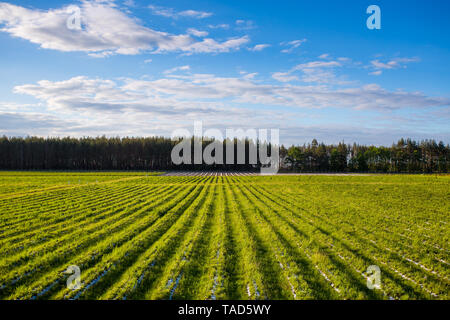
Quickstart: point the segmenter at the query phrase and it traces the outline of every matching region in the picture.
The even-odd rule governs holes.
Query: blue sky
[[[341,141],[389,145],[401,137],[420,139],[432,138],[450,143],[450,63],[450,21],[445,18],[450,9],[449,1],[365,1],[327,1],[156,1],[86,0],[82,1],[26,1],[0,2],[0,124],[0,134],[11,136],[21,135],[58,136],[126,136],[169,135],[177,128],[192,129],[194,120],[202,120],[205,128],[217,128],[225,132],[225,128],[279,128],[281,141],[287,144],[308,142],[313,138],[330,143]],[[374,3],[381,8],[381,30],[368,30],[366,8]],[[79,7],[81,30],[68,29],[66,21],[76,13]]]

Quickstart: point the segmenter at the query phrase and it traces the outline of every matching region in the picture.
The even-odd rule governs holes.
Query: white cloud
[[[295,142],[310,135],[317,138],[352,140],[363,142],[367,137],[375,138],[401,136],[400,128],[393,129],[392,123],[382,123],[373,117],[373,109],[386,117],[405,108],[414,108],[418,112],[428,112],[428,121],[445,125],[442,115],[433,117],[432,113],[450,105],[450,99],[427,96],[418,92],[388,91],[375,84],[343,89],[332,89],[322,85],[304,86],[287,84],[273,85],[253,80],[256,74],[243,72],[243,77],[220,77],[209,74],[171,74],[156,80],[129,79],[111,80],[79,76],[63,81],[42,80],[35,84],[16,86],[13,92],[33,96],[39,100],[41,114],[36,114],[34,106],[26,107],[14,104],[0,105],[1,134],[24,135],[28,134],[74,136],[97,135],[122,136],[169,135],[172,130],[182,127],[191,128],[194,120],[202,120],[207,125],[218,128],[271,128],[280,127],[283,141]],[[370,114],[362,112],[352,113],[355,117],[352,121],[359,124],[353,127],[329,117],[328,121],[321,119],[321,125],[311,126],[310,121],[322,117],[322,113],[315,113],[313,108],[329,108],[331,115],[336,108],[357,109],[372,109]],[[411,136],[415,131],[404,129],[403,136]],[[253,106],[258,106],[257,112]]]
[[[256,72],[252,73],[248,73],[243,76],[244,79],[249,80],[253,79],[259,74]]]
[[[92,53],[88,53],[89,56],[95,58],[104,58],[115,55],[117,53],[113,51],[102,51],[100,52]]]
[[[208,25],[208,28],[213,29],[228,29],[230,28],[229,24],[223,24],[211,25],[212,24]]]
[[[193,43],[183,48],[186,54],[201,53],[215,53],[228,52],[239,49],[243,45],[249,42],[250,40],[248,36],[243,36],[243,37],[231,39],[220,43],[214,40],[215,39],[206,38],[201,41]]]
[[[210,102],[203,99],[207,92],[199,96],[189,94],[189,87],[195,87],[195,85],[184,87],[188,82],[165,78],[152,82],[133,79],[111,80],[89,78],[80,76],[63,81],[52,82],[44,80],[32,85],[19,86],[14,89],[16,93],[31,95],[42,101],[42,106],[38,109],[46,113],[52,113],[51,122],[45,116],[33,115],[33,121],[27,120],[30,116],[23,113],[24,107],[20,105],[8,105],[4,112],[0,103],[0,120],[3,124],[0,130],[0,134],[26,135],[36,134],[45,136],[50,135],[69,135],[74,136],[97,135],[126,136],[164,135],[170,136],[171,131],[181,127],[192,126],[194,120],[203,120],[205,124],[216,127],[236,125],[246,126],[246,119],[250,117],[261,124],[268,118],[267,113],[262,111],[255,115],[253,111],[233,107],[217,101]],[[185,97],[181,100],[178,95],[171,94],[172,90],[177,90],[177,84],[180,84],[180,94]],[[153,82],[154,88],[150,87]]]
[[[313,61],[304,64],[300,64],[294,67],[293,70],[301,70],[303,71],[309,69],[334,67],[339,67],[342,65],[338,62],[334,61],[326,61],[328,62],[320,61]]]
[[[284,49],[280,52],[285,53],[290,53],[296,48],[297,48],[305,42],[308,40],[306,39],[302,39],[300,40],[295,40],[287,42],[284,42],[280,43],[280,45],[289,47],[286,49]]]
[[[271,77],[281,82],[299,81],[299,77],[293,73],[300,71],[303,73],[301,80],[304,82],[331,83],[341,84],[344,82],[341,80],[337,80],[334,72],[332,69],[337,67],[341,67],[343,65],[339,62],[335,61],[312,61],[310,62],[296,65],[287,72],[274,72]]]
[[[327,83],[334,81],[336,77],[333,71],[328,69],[342,66],[340,62],[334,61],[312,61],[304,64],[300,64],[291,69],[290,73],[294,72],[299,70],[303,72],[302,81],[306,82]]]
[[[252,20],[243,20],[239,19],[235,21],[236,25],[236,29],[239,30],[248,30],[255,29],[256,27],[256,26]]]
[[[373,75],[378,76],[382,74],[382,71],[380,70],[376,70],[378,71],[370,72],[369,75]]]
[[[163,72],[165,74],[171,74],[178,71],[188,71],[190,70],[190,66],[188,65],[184,65],[186,66],[175,67],[170,69]]]
[[[375,60],[371,61],[371,63],[375,68],[380,69],[392,69],[398,64],[394,61],[391,61],[387,63],[383,63],[378,60]]]
[[[270,47],[270,44],[258,44],[253,47],[248,49],[251,51],[261,51],[266,48]]]
[[[156,15],[162,16],[170,18],[175,18],[176,16],[176,15],[175,11],[171,8],[160,7],[152,5],[149,5],[148,8],[151,9],[152,13]]]
[[[187,17],[199,19],[207,18],[213,15],[212,13],[208,12],[192,10],[186,10],[178,12],[177,12],[172,8],[163,7],[151,5],[147,6],[151,10],[153,14],[175,19],[181,17]]]
[[[186,10],[178,13],[179,16],[190,17],[201,19],[206,18],[212,16],[212,13],[206,12],[197,11],[193,10]]]
[[[276,72],[272,74],[272,78],[273,78],[278,81],[283,82],[298,81],[299,79],[298,77],[287,72],[283,73],[284,72]]]
[[[32,113],[18,112],[0,112],[0,121],[2,124],[0,131],[1,135],[25,136],[30,135],[30,130],[33,135],[39,134],[42,136],[46,136],[50,132],[54,132],[59,129],[68,128],[76,123],[72,121],[69,121],[45,114],[33,112]]]
[[[335,73],[331,71],[327,71],[320,69],[307,69],[303,70],[304,75],[302,77],[302,81],[305,82],[326,83],[331,83],[335,81],[336,77]]]
[[[126,0],[122,3],[126,6],[131,7],[136,7],[136,2],[135,4],[134,0]]]
[[[317,58],[323,59],[325,59],[329,58],[329,54],[327,53],[321,55]]]
[[[371,65],[371,67],[377,70],[383,69],[387,69],[385,70],[391,69],[406,68],[406,64],[409,63],[413,62],[417,62],[420,60],[417,58],[396,58],[386,62],[382,62],[378,59],[370,61]]]
[[[6,3],[0,3],[0,25],[4,25],[0,30],[8,33],[15,37],[21,38],[40,45],[43,48],[67,52],[78,51],[85,52],[94,57],[105,57],[115,54],[134,55],[146,52],[158,53],[171,52],[182,52],[187,54],[198,53],[212,53],[227,52],[236,49],[249,41],[248,36],[221,42],[211,39],[195,40],[187,34],[175,35],[154,30],[144,26],[136,19],[129,16],[117,8],[113,2],[86,0],[81,2],[81,16],[82,30],[71,30],[65,25],[72,13],[67,12],[67,8],[44,10],[30,9]],[[185,15],[193,14],[190,10]]]
[[[417,92],[391,91],[386,90],[375,84],[359,87],[340,89],[331,89],[325,86],[271,85],[253,81],[253,75],[243,78],[219,77],[204,74],[182,75],[177,76],[171,73],[170,78],[162,78],[155,80],[145,80],[127,79],[119,81],[96,79],[85,77],[76,77],[65,81],[55,82],[44,80],[40,81],[36,84],[18,86],[13,90],[17,93],[27,94],[35,97],[54,108],[106,110],[114,112],[131,108],[152,111],[155,107],[158,111],[164,106],[166,112],[176,112],[172,109],[185,108],[189,110],[194,110],[206,105],[210,107],[224,105],[223,98],[233,104],[246,104],[287,106],[301,108],[328,108],[380,109],[423,108],[434,106],[449,106],[450,99],[429,97]],[[187,65],[177,69],[190,70]],[[177,70],[171,70],[168,74]]]
[[[204,37],[208,36],[208,32],[204,31],[200,31],[194,28],[189,28],[187,31],[187,33],[197,37]]]

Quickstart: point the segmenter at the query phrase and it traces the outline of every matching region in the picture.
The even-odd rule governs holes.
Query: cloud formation
[[[293,75],[292,75],[288,72],[276,72],[272,74],[272,78],[276,80],[281,82],[285,82],[298,81],[299,79],[297,76]]]
[[[245,20],[239,19],[235,21],[236,26],[236,30],[249,30],[257,28],[254,22],[250,20]]]
[[[371,75],[377,75],[375,76],[381,75],[383,70],[387,70],[403,68],[407,68],[407,64],[412,62],[416,62],[421,61],[417,58],[395,58],[386,62],[382,62],[378,59],[370,61],[370,66],[368,66],[374,70],[375,71],[368,73]]]
[[[189,28],[187,31],[187,33],[197,37],[204,37],[208,36],[208,32],[204,31],[201,31],[194,28]]]
[[[253,47],[248,49],[251,51],[261,51],[266,48],[270,47],[270,44],[258,44]]]
[[[307,39],[303,39],[299,40],[295,40],[287,42],[283,42],[279,44],[282,46],[289,47],[280,51],[283,53],[290,53],[295,49],[302,45],[303,43],[307,41]]]
[[[309,85],[271,84],[256,78],[257,74],[242,71],[240,77],[222,77],[211,74],[195,74],[175,71],[191,71],[188,65],[168,69],[161,78],[149,80],[128,78],[105,79],[80,76],[61,81],[42,80],[36,83],[16,86],[13,92],[34,97],[39,100],[39,109],[42,113],[36,113],[33,105],[25,106],[0,102],[0,118],[4,124],[0,134],[70,135],[74,136],[93,135],[132,135],[136,136],[151,135],[168,135],[176,128],[190,128],[195,120],[203,120],[206,126],[218,128],[280,128],[284,144],[316,138],[327,141],[335,137],[349,141],[376,143],[391,143],[392,137],[410,136],[427,137],[420,130],[423,123],[434,123],[442,128],[449,119],[447,114],[440,112],[450,106],[450,98],[430,97],[418,92],[390,91],[374,84],[358,87],[334,89],[322,84]],[[339,114],[352,115],[346,122],[323,116],[333,110],[339,110]],[[425,133],[430,137],[448,139],[448,132]],[[406,109],[419,115],[403,120],[402,111]],[[320,70],[318,63],[303,63],[295,68],[316,67]],[[273,73],[273,77],[289,77],[293,75]],[[371,112],[361,112],[362,108]],[[424,119],[420,123],[415,119]],[[318,125],[316,119],[321,118]]]
[[[203,74],[176,75],[172,73],[179,70],[190,70],[189,65],[172,69],[164,72],[171,77],[165,77],[155,80],[146,80],[128,79],[120,81],[101,79],[94,79],[80,76],[63,81],[55,82],[44,80],[40,81],[36,84],[29,84],[15,87],[13,92],[33,96],[44,102],[50,107],[58,109],[90,109],[117,112],[129,109],[152,112],[165,109],[165,112],[171,112],[173,108],[181,113],[185,109],[201,111],[203,107],[211,108],[231,106],[253,105],[282,106],[311,109],[316,108],[335,108],[389,110],[405,108],[426,108],[436,106],[450,106],[450,99],[435,97],[429,97],[417,92],[389,91],[375,84],[371,84],[360,87],[335,89],[320,85],[312,86],[272,85],[253,80],[253,76],[241,78],[225,77]]]
[[[333,82],[340,83],[343,81],[336,80],[336,76],[334,72],[333,73],[333,68],[341,67],[343,66],[342,62],[338,61],[326,61],[318,60],[296,65],[287,72],[277,72],[272,74],[272,78],[278,81],[283,82],[299,81],[300,79],[295,73],[299,71],[303,73],[302,74],[301,81],[308,83],[331,83]]]
[[[228,29],[230,28],[229,24],[223,24],[211,25],[212,24],[208,25],[208,28],[213,29]]]
[[[214,14],[208,12],[192,10],[186,10],[177,12],[172,8],[163,7],[151,5],[147,6],[151,10],[153,14],[163,16],[169,18],[174,18],[174,19],[182,17],[186,17],[198,19],[202,19],[210,17]]]
[[[228,52],[239,49],[242,45],[249,42],[248,36],[234,38],[221,42],[208,38],[197,40],[186,34],[176,35],[151,29],[143,25],[136,19],[131,17],[119,10],[113,2],[103,1],[83,0],[80,7],[81,21],[81,30],[68,29],[67,24],[68,19],[74,14],[73,7],[64,7],[60,9],[40,10],[30,9],[6,3],[0,3],[0,31],[8,33],[14,37],[22,38],[39,45],[43,48],[67,52],[79,51],[87,53],[94,57],[105,57],[115,54],[134,55],[146,52],[156,53],[173,52],[181,52],[186,54],[201,53],[215,53]],[[186,16],[200,16],[197,12],[192,10],[188,10],[179,14]],[[204,31],[201,36],[206,36]],[[197,32],[196,37],[201,35]]]
[[[171,74],[178,71],[186,71],[190,70],[190,66],[188,65],[184,65],[186,66],[175,67],[164,71],[163,73],[166,74]]]

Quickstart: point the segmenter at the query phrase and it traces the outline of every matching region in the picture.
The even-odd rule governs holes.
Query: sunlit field
[[[450,176],[434,175],[288,176],[162,176],[157,173],[76,173],[0,172],[0,299],[450,299],[450,293]],[[64,272],[73,264],[81,269],[81,288],[74,290],[67,288],[68,275]],[[370,289],[367,285],[368,267],[373,265],[380,267],[381,287]]]

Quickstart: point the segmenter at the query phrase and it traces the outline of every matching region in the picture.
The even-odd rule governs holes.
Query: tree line
[[[409,139],[402,138],[396,143],[389,147],[381,146],[370,146],[360,145],[355,143],[351,145],[342,142],[337,145],[326,145],[323,143],[318,143],[315,139],[309,144],[301,146],[292,146],[287,149],[281,146],[280,155],[284,162],[291,171],[302,172],[369,172],[392,173],[441,173],[450,172],[450,148],[448,144],[446,146],[442,141],[438,143],[433,140],[424,140],[419,142]]]
[[[234,152],[234,164],[226,164],[227,143],[223,142],[223,164],[194,164],[194,143],[192,143],[192,159],[191,164],[176,165],[172,163],[171,156],[172,149],[178,142],[165,137],[125,138],[88,137],[78,138],[7,137],[0,137],[0,170],[202,170],[259,171],[260,165],[249,162],[252,147],[259,151],[261,145],[259,141],[233,139],[232,143]],[[416,141],[409,139],[401,139],[390,147],[340,143],[336,145],[319,143],[314,139],[311,143],[286,147],[280,145],[280,171],[295,172],[364,172],[399,173],[425,173],[450,172],[450,146],[433,140]],[[243,143],[245,152],[244,163],[238,163],[237,159],[238,143]],[[202,151],[212,140],[202,139]]]

